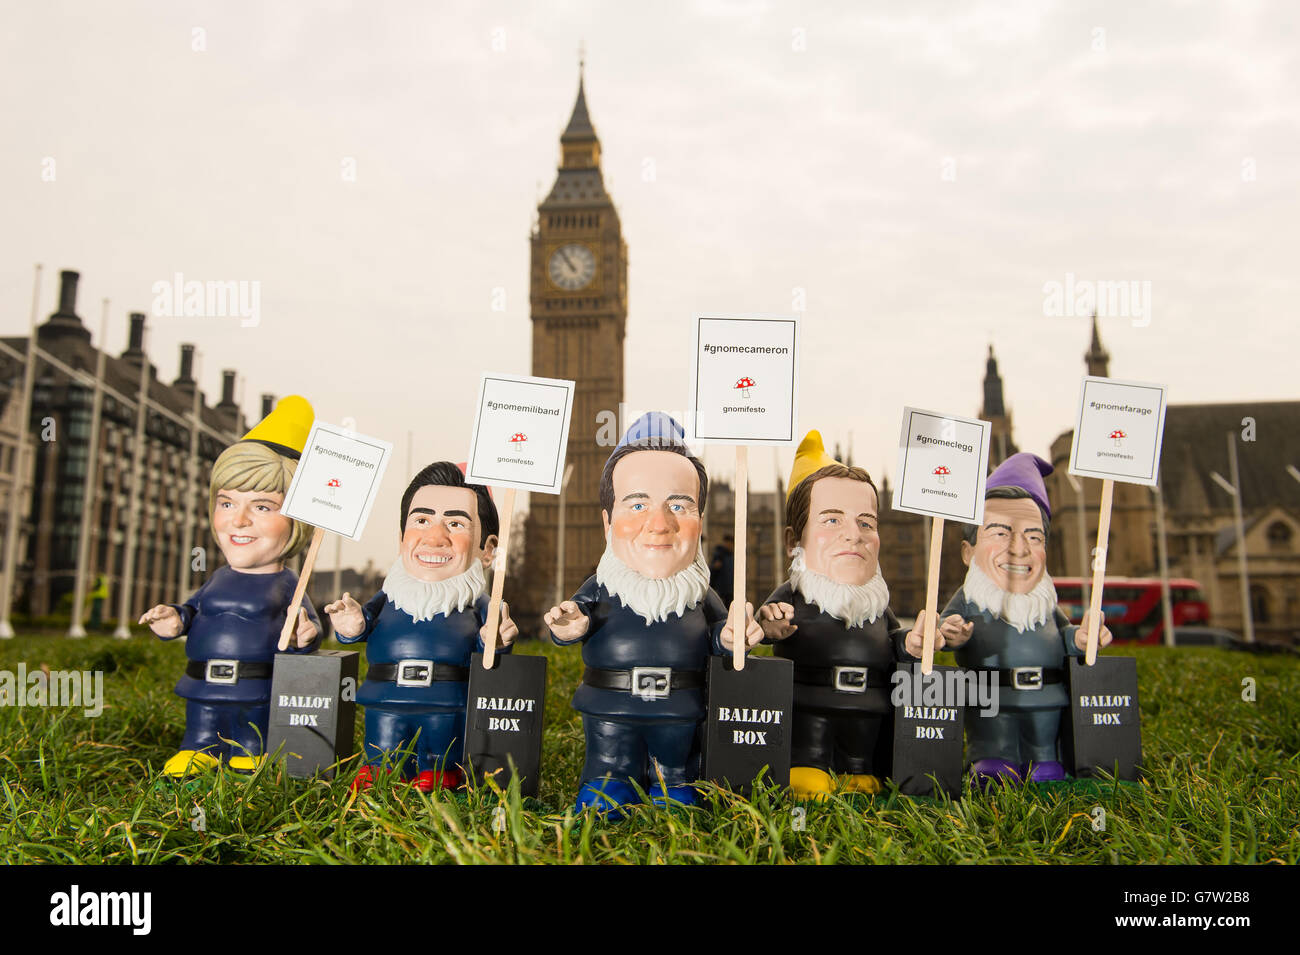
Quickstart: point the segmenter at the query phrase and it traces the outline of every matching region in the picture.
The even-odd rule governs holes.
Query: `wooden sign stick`
[[[928,565],[923,640],[922,674],[927,676],[932,672],[934,659],[938,611],[937,605],[940,563],[944,528],[944,517],[931,517],[932,523]]]
[[[1088,613],[1089,621],[1085,661],[1089,667],[1096,662],[1102,602],[1102,592],[1104,583],[1109,530],[1111,519],[1114,480],[1106,477],[1102,484],[1097,541],[1093,570],[1091,599]]]
[[[313,567],[325,533],[323,528],[315,527],[287,616],[280,635],[278,649],[281,653],[289,648],[291,638],[296,631],[299,612]]]
[[[738,671],[745,669],[745,647],[746,614],[745,609],[747,522],[747,446],[739,444],[736,448],[736,462],[734,508],[734,548],[733,601],[729,609],[733,640],[733,667]]]
[[[490,669],[494,666],[503,590],[506,571],[509,538],[516,492],[515,487],[506,488],[499,512],[499,542],[494,563],[498,566],[494,574],[486,624],[487,629],[482,660],[484,669]]]

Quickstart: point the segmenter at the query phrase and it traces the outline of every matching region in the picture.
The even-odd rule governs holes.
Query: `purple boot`
[[[998,758],[986,758],[975,761],[971,767],[973,784],[978,788],[987,790],[1000,783],[1005,783],[1015,785],[1021,783],[1021,776],[1017,767],[1008,761]]]
[[[1029,782],[1049,782],[1062,781],[1066,779],[1066,773],[1062,764],[1056,761],[1045,761],[1040,763],[1030,763],[1025,768],[1025,774]]]

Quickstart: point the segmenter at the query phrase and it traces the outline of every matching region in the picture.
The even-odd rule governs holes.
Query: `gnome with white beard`
[[[356,700],[365,707],[365,764],[360,769],[351,788],[370,788],[375,768],[397,759],[391,768],[423,791],[460,786],[464,778],[462,769],[470,654],[483,651],[488,603],[486,570],[497,551],[498,514],[485,485],[467,485],[460,467],[445,461],[428,465],[412,479],[401,501],[400,551],[379,592],[363,606],[347,594],[325,607],[341,643],[366,642],[369,668]],[[498,635],[506,652],[519,631],[503,601]],[[414,756],[405,759],[398,754],[413,745]]]
[[[798,796],[820,798],[836,789],[835,774],[847,792],[877,793],[890,765],[892,737],[891,677],[897,661],[912,660],[909,649],[921,653],[919,629],[909,637],[888,607],[890,593],[879,568],[878,493],[867,471],[835,461],[825,450],[821,433],[811,430],[798,447],[789,482],[786,504],[786,547],[791,560],[790,579],[775,590],[760,609],[759,620],[767,642],[775,643],[775,655],[794,662],[794,708],[792,721],[790,789]]]
[[[682,427],[667,414],[650,412],[635,421],[604,465],[599,492],[607,546],[595,572],[572,598],[550,609],[544,617],[556,644],[583,643],[584,676],[572,702],[582,716],[587,749],[575,811],[593,806],[621,818],[621,806],[639,801],[633,784],[650,793],[655,803],[694,804],[700,756],[700,727],[705,717],[704,683],[709,656],[732,650],[732,634],[725,605],[709,585],[709,569],[699,542],[709,481],[702,464],[686,447]],[[747,604],[745,648],[758,644],[763,635]]]
[[[973,710],[968,720],[968,756],[976,781],[1057,781],[1066,777],[1060,754],[1060,730],[1069,701],[1064,681],[1067,656],[1082,656],[1086,646],[1087,614],[1079,627],[1072,626],[1057,605],[1056,590],[1044,567],[1051,512],[1043,478],[1054,471],[1051,465],[1031,453],[1018,453],[1008,458],[987,478],[983,524],[968,526],[961,554],[969,572],[943,614],[961,616],[962,624],[947,615],[941,629],[960,666],[993,674],[999,685],[999,707],[996,716],[984,716]],[[1106,647],[1113,637],[1104,625],[1099,628],[1099,644]]]

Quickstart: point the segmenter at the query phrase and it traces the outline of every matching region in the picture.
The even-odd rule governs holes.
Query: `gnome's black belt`
[[[273,664],[269,662],[243,662],[235,660],[213,659],[206,661],[188,661],[185,672],[187,676],[213,684],[230,685],[246,679],[268,679],[272,676]]]
[[[628,691],[637,695],[659,697],[666,696],[670,691],[703,688],[705,684],[705,675],[703,671],[693,670],[688,671],[676,670],[666,667],[641,667],[630,669],[605,669],[586,667],[584,671],[583,683],[597,689]]]
[[[794,666],[793,680],[801,684],[828,687],[838,691],[852,693],[861,693],[870,688],[882,688],[890,685],[890,680],[883,669],[860,666],[842,666],[828,667]]]
[[[469,668],[425,660],[405,660],[395,664],[372,664],[367,671],[367,679],[382,682],[393,682],[400,686],[428,686],[435,682],[467,682],[469,675]]]
[[[993,670],[977,670],[976,672],[998,673],[998,685],[1020,690],[1037,690],[1047,685],[1063,683],[1064,679],[1064,671],[1059,668],[1031,667],[1016,667]]]

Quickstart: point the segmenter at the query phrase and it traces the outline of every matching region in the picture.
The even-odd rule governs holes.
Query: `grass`
[[[1256,656],[1215,649],[1136,649],[1140,679],[1146,775],[1141,785],[1051,784],[1027,790],[968,795],[960,801],[915,799],[888,792],[875,797],[838,796],[823,804],[798,805],[777,789],[759,790],[748,800],[714,786],[694,809],[638,808],[621,824],[570,814],[584,752],[580,722],[568,704],[582,669],[578,650],[527,644],[518,652],[543,653],[550,659],[543,777],[538,799],[521,799],[517,792],[424,795],[383,779],[359,798],[347,792],[348,770],[336,782],[293,780],[271,765],[248,778],[225,770],[177,783],[158,774],[183,735],[184,703],[170,692],[183,665],[184,647],[142,637],[127,641],[27,636],[0,643],[0,668],[104,670],[104,711],[92,720],[77,709],[0,707],[0,861],[7,863],[637,863],[1295,863],[1300,855],[1300,667],[1293,656]],[[1244,677],[1255,680],[1256,701],[1242,700]],[[1105,810],[1105,831],[1092,827],[1096,806]]]

